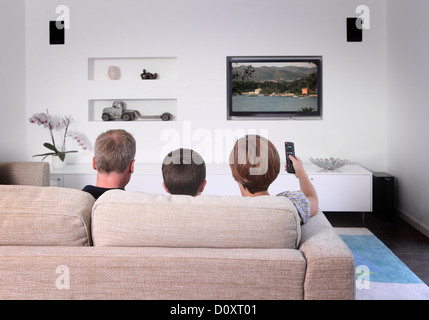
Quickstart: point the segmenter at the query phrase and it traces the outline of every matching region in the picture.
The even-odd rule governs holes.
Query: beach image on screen
[[[312,62],[272,62],[257,62],[253,63],[247,62],[243,63],[235,62],[232,63],[232,112],[317,112],[318,104],[317,98],[318,92],[318,69],[316,64]]]

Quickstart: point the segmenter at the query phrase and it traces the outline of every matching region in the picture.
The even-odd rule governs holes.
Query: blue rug
[[[429,287],[419,278],[388,248],[374,235],[367,228],[335,228],[352,252],[355,261],[356,273],[356,299],[361,300],[429,300]]]

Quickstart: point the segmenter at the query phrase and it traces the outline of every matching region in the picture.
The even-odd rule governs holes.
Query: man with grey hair
[[[96,140],[95,144],[93,162],[92,160],[93,167],[97,172],[97,176],[96,185],[86,185],[82,190],[92,194],[96,200],[105,192],[112,189],[120,189],[124,190],[131,178],[134,168],[136,149],[136,142],[133,136],[125,130],[119,129],[109,130],[99,135]]]

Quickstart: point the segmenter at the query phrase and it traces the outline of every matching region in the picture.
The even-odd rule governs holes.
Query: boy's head
[[[171,194],[176,194],[196,196],[202,193],[206,184],[206,167],[203,158],[196,152],[190,149],[185,149],[181,148],[171,152],[164,158],[162,166],[163,184],[166,191]]]
[[[280,171],[280,158],[277,150],[273,144],[267,139],[258,135],[246,135],[236,141],[229,158],[229,162],[232,174],[235,180],[241,184],[246,189],[253,194],[257,192],[266,191],[270,185],[277,177]]]

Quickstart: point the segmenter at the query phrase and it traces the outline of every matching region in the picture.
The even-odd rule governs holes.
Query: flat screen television
[[[228,56],[227,61],[227,114],[229,120],[241,118],[262,118],[321,119],[322,115],[322,56],[277,56],[273,57],[267,56],[246,56],[236,57]]]

